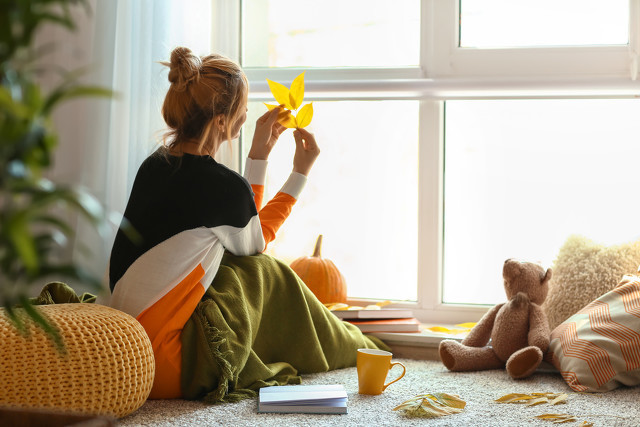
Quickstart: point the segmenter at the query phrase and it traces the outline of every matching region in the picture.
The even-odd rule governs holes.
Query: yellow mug
[[[392,353],[383,350],[373,349],[357,349],[357,369],[359,389],[359,394],[375,395],[379,395],[391,384],[401,379],[406,374],[406,367],[401,363],[397,362],[391,363]],[[402,374],[394,380],[385,384],[384,382],[390,370],[395,365],[401,366],[403,370]]]

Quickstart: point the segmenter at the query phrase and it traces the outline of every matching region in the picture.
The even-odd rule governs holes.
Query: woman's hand
[[[267,112],[259,118],[256,122],[255,130],[251,148],[248,155],[250,159],[259,160],[267,160],[269,155],[280,135],[286,128],[277,122],[278,115],[282,110],[280,106]]]
[[[293,171],[307,176],[320,153],[320,151],[313,134],[304,129],[296,129],[293,133],[296,145],[296,149],[293,161]]]

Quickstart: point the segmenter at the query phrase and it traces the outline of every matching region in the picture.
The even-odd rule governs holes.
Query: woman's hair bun
[[[194,55],[190,49],[185,47],[176,47],[171,54],[170,63],[164,63],[170,67],[168,78],[176,90],[181,91],[185,89],[191,81],[199,78],[202,61],[197,55]]]

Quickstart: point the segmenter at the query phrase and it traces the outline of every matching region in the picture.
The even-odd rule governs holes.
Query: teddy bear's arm
[[[462,344],[473,347],[483,347],[489,342],[497,313],[504,304],[498,304],[489,310],[472,329],[467,336],[463,339]]]
[[[549,346],[551,332],[546,315],[540,306],[536,304],[532,304],[530,308],[529,317],[529,325],[528,344],[539,348],[544,352],[546,352]]]

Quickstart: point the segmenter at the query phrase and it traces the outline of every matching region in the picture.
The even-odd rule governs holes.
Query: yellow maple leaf
[[[304,76],[305,72],[303,72],[295,78],[289,88],[277,82],[267,79],[268,84],[272,94],[279,105],[285,108],[284,112],[279,114],[277,121],[287,128],[303,128],[309,125],[313,116],[313,107],[311,103],[302,106],[305,88],[304,81]],[[278,105],[265,104],[269,110],[278,107]],[[298,111],[296,115],[293,115],[292,110]]]

